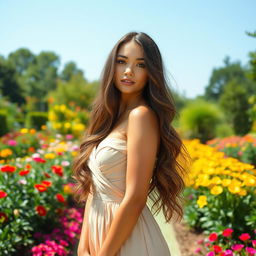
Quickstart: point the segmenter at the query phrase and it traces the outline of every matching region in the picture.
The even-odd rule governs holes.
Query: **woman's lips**
[[[128,80],[121,80],[121,83],[127,85],[131,85],[135,83],[135,82]]]

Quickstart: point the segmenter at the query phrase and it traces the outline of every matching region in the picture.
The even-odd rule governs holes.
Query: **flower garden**
[[[83,210],[75,205],[72,196],[71,166],[73,157],[77,154],[78,144],[76,133],[54,132],[48,130],[46,126],[42,126],[42,130],[28,129],[24,128],[19,131],[7,134],[1,137],[0,150],[0,249],[1,255],[31,255],[35,256],[48,255],[74,255],[81,229]],[[243,137],[232,137],[220,139],[210,140],[205,144],[200,143],[199,139],[183,140],[193,160],[189,176],[186,180],[186,189],[184,194],[186,199],[184,219],[189,226],[204,233],[206,238],[198,242],[198,248],[194,255],[229,255],[256,255],[256,197],[255,188],[256,184],[255,153],[256,139],[248,135]]]

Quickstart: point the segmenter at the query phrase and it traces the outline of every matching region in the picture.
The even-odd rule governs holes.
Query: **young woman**
[[[184,180],[185,168],[178,162],[178,156],[182,156],[187,159],[187,152],[179,136],[171,124],[176,112],[173,100],[165,79],[161,55],[155,42],[145,33],[130,32],[121,38],[114,47],[108,57],[102,73],[100,91],[92,106],[89,126],[80,147],[80,153],[73,164],[73,176],[76,180],[75,197],[79,203],[86,201],[84,219],[78,249],[78,256],[90,255],[95,256],[153,256],[157,255],[170,256],[170,251],[161,231],[146,203],[148,198],[154,203],[152,207],[157,213],[161,208],[168,223],[174,215],[181,218],[183,213],[181,203],[181,193],[184,188]]]

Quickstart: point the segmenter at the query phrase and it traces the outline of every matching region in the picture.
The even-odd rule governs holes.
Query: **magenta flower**
[[[232,250],[237,251],[241,251],[244,246],[243,244],[235,244],[231,246]]]
[[[233,250],[228,250],[230,249],[226,250],[225,249],[224,254],[226,256],[234,256],[233,252],[231,251]]]
[[[10,146],[16,146],[17,144],[18,143],[14,140],[10,140],[6,143]]]
[[[246,251],[250,254],[254,254],[252,255],[256,254],[256,250],[254,248],[250,247],[246,247]]]
[[[212,252],[210,252],[205,256],[215,256],[215,253],[211,251]]]

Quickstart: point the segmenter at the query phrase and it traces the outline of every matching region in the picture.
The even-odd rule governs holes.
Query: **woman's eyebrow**
[[[128,57],[123,55],[119,55],[121,54],[117,55],[117,57],[122,57],[127,59]],[[137,60],[144,60],[144,58],[137,58]]]

